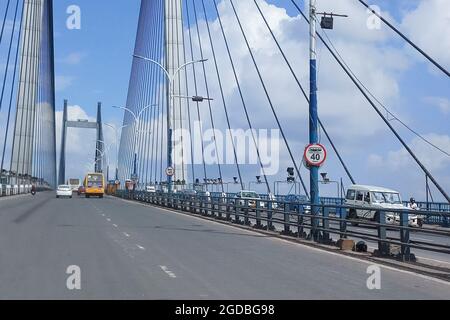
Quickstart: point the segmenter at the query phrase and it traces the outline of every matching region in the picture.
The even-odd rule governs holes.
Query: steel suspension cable
[[[191,26],[189,6],[186,0],[186,15],[188,23],[188,32],[190,48],[190,55],[192,62],[194,59],[193,41],[192,38]],[[204,178],[206,182],[207,177],[207,173],[206,169],[204,149],[204,145],[202,137],[200,137],[200,141],[202,152],[202,161],[204,177]],[[190,66],[192,67],[194,88],[195,90],[195,95],[198,96],[198,90],[196,70],[195,63]],[[198,116],[200,135],[202,135],[202,123],[199,102],[196,102],[197,118]]]
[[[310,100],[303,87],[285,53],[275,35],[266,18],[256,0],[253,0],[272,37],[275,42],[289,69],[307,102],[309,105]],[[320,118],[318,118],[319,124],[322,129],[339,160],[348,177],[354,185],[356,182],[338,150],[327,131]]]
[[[3,37],[6,21],[11,0],[8,0],[7,5],[6,7],[4,16],[1,29],[0,34],[0,44],[1,44]]]
[[[413,42],[405,35],[388,21],[379,13],[369,6],[365,1],[361,0],[357,0],[371,12],[375,15],[384,23],[396,33],[410,45],[427,59],[427,60],[433,64],[446,75],[450,78],[450,72],[432,58],[423,50]]]
[[[41,67],[42,52],[43,48],[42,42],[44,15],[43,16],[44,3],[42,2],[37,13],[36,21],[38,21],[36,28],[37,37],[36,42],[36,51],[35,55],[36,57],[35,68],[34,73],[35,85],[32,92],[32,104],[34,105],[30,127],[30,136],[28,140],[27,151],[27,155],[26,159],[28,164],[26,174],[32,174],[33,154],[33,141],[35,138],[35,130],[37,113],[38,103],[38,96]]]
[[[120,156],[120,164],[123,168],[124,173],[123,175],[123,179],[127,179],[131,173],[131,168],[132,158],[134,158],[134,151],[131,156],[131,153],[133,146],[132,140],[134,136],[135,126],[134,120],[129,112],[124,112],[123,126],[127,126],[122,131],[121,137]],[[136,84],[139,74],[139,60],[133,57],[127,100],[126,106],[135,105],[136,97],[136,91],[137,87]],[[142,39],[144,35],[143,31],[148,4],[148,1],[141,1],[139,20],[136,36],[134,52],[136,55],[141,51],[142,45]]]
[[[417,157],[415,154],[398,133],[395,129],[386,118],[380,110],[370,98],[355,78],[345,66],[328,44],[319,33],[316,33],[319,38],[338,63],[343,70],[359,90],[372,107],[388,127],[398,140],[411,156],[419,166],[422,170],[430,179],[439,191],[450,204],[450,197],[433,176]],[[303,12],[295,2],[294,0],[291,0],[297,9],[301,14],[305,20],[309,23],[309,19],[305,16]]]
[[[181,183],[186,183],[187,179],[185,170],[184,147],[184,142],[183,144],[184,139],[183,134],[180,134],[180,146],[181,152],[182,174],[182,179]],[[183,104],[181,99],[178,99],[179,111],[179,121],[181,133],[183,132],[183,119],[184,121],[183,112]],[[180,20],[176,19],[176,27],[172,28],[173,32],[177,31],[176,32],[176,41],[178,45],[180,43],[179,34],[178,29],[179,31],[179,21]],[[180,54],[182,54],[181,50],[176,50],[176,54],[177,66],[181,66],[180,60]],[[184,70],[177,75],[178,83],[178,89],[181,94],[181,74]],[[182,12],[178,12],[179,8],[181,10],[177,4],[175,7],[175,16],[178,17],[179,15],[182,16]],[[183,24],[181,20],[181,28],[183,28]],[[173,112],[175,113],[175,103]],[[179,5],[182,7],[182,4]]]
[[[223,193],[224,191],[223,178],[221,166],[220,161],[218,146],[216,136],[216,132],[214,119],[212,109],[211,100],[207,100],[211,124],[213,131],[213,138],[215,146],[216,152],[217,165],[220,178],[220,183]],[[203,46],[202,43],[199,26],[198,19],[197,9],[195,4],[195,0],[192,0],[194,11],[195,22],[197,33],[198,43],[200,52],[201,60],[204,60]],[[210,98],[209,84],[208,83],[206,72],[205,62],[201,62],[202,66],[203,74],[207,97]]]
[[[240,183],[242,189],[245,189],[242,178],[240,167],[238,161],[235,143],[231,131],[231,127],[229,115],[222,84],[222,80],[219,71],[218,65],[215,48],[213,42],[206,9],[204,2],[204,0],[201,0],[202,4],[205,21],[208,33],[208,36],[213,57],[217,77],[221,95],[222,102],[230,135],[230,139],[232,144],[235,162]]]
[[[264,166],[262,163],[258,144],[255,135],[246,104],[243,94],[241,86],[237,73],[233,58],[230,49],[227,37],[226,36],[217,4],[217,0],[213,0],[215,9],[217,15],[220,28],[225,44],[227,52],[228,57],[230,61],[234,77],[242,104],[245,115],[251,134],[257,155],[258,160],[264,179],[268,193],[272,192],[271,191],[270,185],[268,181]]]
[[[24,113],[23,107],[25,103],[25,99],[27,99],[27,104],[28,104],[30,84],[26,88],[26,93],[22,91],[22,105],[20,127],[20,131],[17,155],[17,165],[15,170],[17,178],[19,174],[20,158],[22,151],[22,136],[24,120]],[[27,6],[27,20],[28,18],[32,21],[27,21],[24,31],[26,34],[28,26],[28,32],[31,32],[32,28],[32,23],[34,20],[35,14],[34,5]],[[34,43],[34,33],[28,35],[26,48],[29,49],[31,44],[32,46]],[[25,72],[24,76],[26,80],[31,77],[31,71],[29,67],[28,58],[25,68]],[[22,58],[21,67],[22,69],[26,53],[22,52]],[[19,94],[20,92],[20,82],[24,73],[20,72],[19,87]],[[17,125],[17,120],[19,108],[17,108],[16,113],[16,117],[15,128]],[[13,148],[16,148],[15,141],[16,137],[14,134]],[[12,167],[13,163],[11,161],[11,171],[14,171]],[[27,124],[25,124],[25,130],[27,130]],[[28,118],[28,107],[27,110],[27,114],[26,118]],[[24,50],[25,44],[22,50]],[[16,133],[16,127],[14,131]],[[13,151],[13,157],[14,155],[14,149]],[[20,97],[17,99],[20,100]],[[26,39],[26,37],[23,38]],[[31,47],[34,48],[34,46]]]
[[[194,151],[194,136],[192,133],[191,112],[190,108],[191,104],[190,103],[190,99],[187,99],[187,108],[188,122],[190,141],[190,156],[192,176],[192,183],[194,187],[195,181],[195,174]],[[185,63],[187,60],[187,56],[185,42],[186,37],[185,34],[184,25],[182,25],[182,29],[183,49],[183,56]],[[190,96],[189,91],[188,77],[187,73],[187,69],[185,67],[184,71],[185,77],[185,86],[186,94],[188,97]],[[191,26],[187,25],[187,29]],[[187,6],[188,5],[186,0],[185,2]]]
[[[162,101],[161,100],[160,89],[161,77],[165,75],[163,73],[160,69],[156,75],[154,87],[156,107],[153,122],[154,123],[152,132],[153,140],[151,161],[152,163],[151,180],[156,183],[157,179],[158,163],[158,150],[159,142],[158,144],[159,132],[159,114],[162,106],[161,105]],[[157,21],[157,26],[158,30],[157,37],[157,55],[155,58],[156,61],[160,60],[163,53],[162,38],[163,40],[163,18],[161,14],[157,15],[160,17]],[[160,5],[157,11],[162,13],[162,3],[163,2],[159,1]],[[154,181],[153,178],[153,169],[154,171]]]
[[[145,186],[148,182],[148,166],[150,161],[148,158],[149,144],[150,146],[149,138],[154,138],[149,136],[149,132],[151,132],[151,123],[152,114],[154,114],[154,107],[144,110],[144,122],[141,126],[143,137],[141,138],[142,142],[139,166],[139,175],[143,177],[145,176]],[[154,83],[154,79],[157,73],[156,68],[153,64],[146,63],[147,69],[145,75],[147,79],[147,84],[144,88],[144,101],[143,108],[149,105],[153,105],[153,97],[152,90]],[[160,15],[156,14],[157,10],[152,10],[154,13],[152,18],[148,20],[150,25],[152,26],[151,30],[150,41],[146,41],[152,43],[147,48],[146,56],[154,57],[154,51],[157,45],[156,36],[158,31],[154,26],[155,19]],[[153,9],[157,9],[154,6]]]
[[[154,66],[146,62],[142,61],[141,64],[140,88],[138,94],[139,101],[135,108],[135,114],[141,114],[142,119],[140,118],[136,119],[137,123],[137,128],[135,132],[137,143],[136,141],[137,148],[135,158],[133,161],[138,161],[138,163],[133,163],[133,167],[136,166],[136,172],[139,177],[139,184],[141,184],[143,175],[142,170],[142,165],[144,161],[143,150],[145,148],[146,136],[142,133],[146,128],[146,124],[148,120],[148,109],[144,109],[148,100],[148,95],[151,78],[154,72]],[[154,40],[155,28],[151,28],[150,33],[148,29],[154,18],[154,1],[150,3],[151,6],[149,12],[153,13],[146,21],[145,27],[143,33],[149,37],[145,39],[145,43],[143,51],[143,56],[148,56],[154,45]]]
[[[322,30],[325,37],[336,54],[341,60],[358,82],[375,101],[385,110],[387,114],[391,116],[392,118],[398,122],[408,130],[430,146],[447,156],[450,157],[450,153],[444,150],[433,143],[427,139],[422,135],[408,125],[389,110],[387,106],[380,101],[380,99],[375,96],[351,69],[331,40],[325,30]]]
[[[3,146],[1,162],[0,173],[4,170],[4,164],[6,148],[8,138],[10,123],[10,119],[12,107],[16,79],[17,71],[20,49],[20,44],[22,37],[22,30],[24,15],[24,5],[22,11],[19,30],[17,38],[15,58],[13,75],[11,84],[10,93],[9,104],[5,130]]]
[[[13,23],[13,27],[10,38],[8,51],[5,70],[4,72],[4,76],[3,80],[1,93],[0,98],[0,111],[1,111],[3,103],[4,94],[7,80],[9,69],[11,54],[15,32],[16,26],[17,17],[19,5],[19,0],[17,0],[16,3],[14,18]]]
[[[306,195],[309,196],[306,186],[300,173],[300,171],[294,157],[283,129],[280,121],[274,107],[272,100],[269,95],[268,90],[265,83],[263,79],[259,68],[257,64],[246,35],[245,34],[241,21],[238,15],[234,5],[233,0],[230,0],[234,14],[238,22],[239,27],[244,38],[246,45],[251,57],[264,91],[269,104],[282,136],[287,148],[289,154],[300,180]]]

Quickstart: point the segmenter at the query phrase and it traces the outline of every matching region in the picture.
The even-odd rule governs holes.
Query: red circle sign
[[[166,175],[170,177],[173,176],[174,176],[174,168],[170,167],[169,166],[166,170]]]
[[[310,144],[305,148],[304,157],[305,160],[308,166],[319,167],[323,165],[326,160],[327,156],[327,152],[324,146],[320,144]]]

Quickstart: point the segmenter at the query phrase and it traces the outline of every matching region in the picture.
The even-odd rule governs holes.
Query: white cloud
[[[73,65],[77,65],[81,63],[81,62],[87,55],[86,53],[78,52],[74,52],[67,55],[67,56],[62,59],[61,58],[61,62],[66,64]]]
[[[334,30],[329,36],[353,70],[367,87],[387,105],[396,105],[401,95],[399,76],[411,66],[401,53],[403,49],[390,46],[387,40],[388,30],[383,29],[374,31],[367,30],[366,23],[368,15],[356,2],[342,1],[321,1],[320,10],[350,13],[351,18],[339,22]],[[290,143],[294,145],[300,137],[308,137],[308,106],[261,17],[252,1],[234,2],[247,37],[260,69],[276,111]],[[385,126],[327,51],[319,46],[319,115],[327,127],[330,134],[340,145],[359,144],[366,144],[368,139],[378,139],[387,132]],[[230,5],[228,1],[222,1],[219,6],[222,20],[250,115],[265,115],[251,118],[254,126],[258,128],[278,128],[257,75]],[[293,67],[305,90],[309,91],[309,45],[307,25],[300,16],[289,16],[285,9],[259,1],[261,8]],[[218,20],[211,22],[211,30],[228,105],[231,109],[232,127],[247,129],[248,126],[243,113],[238,91],[223,41]],[[215,99],[213,106],[216,110],[222,110],[220,94],[213,62],[207,61],[207,70],[211,95]],[[204,20],[200,25],[205,57],[212,57]],[[215,112],[216,122],[224,127],[226,123],[223,112]],[[391,109],[400,116],[404,113],[398,106]],[[199,80],[199,91],[202,95],[205,91],[204,85]],[[206,106],[202,114],[203,119],[209,119]],[[197,59],[199,50],[196,45],[195,50]],[[188,72],[188,77],[192,79],[192,72]],[[189,89],[193,93],[193,83]]]
[[[58,75],[56,76],[55,77],[55,90],[58,91],[62,91],[70,87],[72,84],[74,80],[74,78],[70,76],[66,76]]]
[[[384,155],[372,154],[368,157],[367,166],[368,169],[367,174],[371,173],[380,179],[378,180],[400,188],[407,194],[414,195],[421,195],[424,193],[425,175],[405,149],[402,148],[397,150],[388,152]],[[448,187],[450,180],[450,157],[440,152],[423,141],[419,138],[415,138],[408,144],[419,159],[434,176],[444,189],[448,192]],[[426,134],[425,138],[445,151],[450,153],[450,135]],[[433,194],[436,200],[440,201],[444,200],[437,190],[433,188]]]
[[[412,140],[409,145],[420,161],[431,171],[438,172],[450,178],[450,157],[434,148],[417,137]],[[416,164],[409,154],[406,149],[402,148],[401,149],[388,152],[386,156],[382,156],[377,154],[371,154],[368,159],[368,165],[374,168],[379,167],[388,168],[389,171],[396,172],[401,169],[411,169],[414,167],[419,170]],[[431,133],[423,136],[423,137],[449,154],[450,152],[450,136]]]
[[[438,108],[442,113],[446,115],[450,114],[450,100],[446,98],[442,97],[426,97],[424,100],[424,102],[430,105]]]
[[[402,29],[407,31],[412,40],[439,62],[441,62],[445,67],[450,68],[450,40],[449,33],[450,35],[450,1],[446,0],[422,0],[416,9],[406,15],[401,24]]]

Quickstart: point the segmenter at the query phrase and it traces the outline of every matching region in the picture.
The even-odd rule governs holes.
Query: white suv
[[[379,209],[411,210],[409,208],[403,205],[399,192],[392,190],[380,187],[360,185],[353,185],[348,188],[345,203],[347,205],[359,207],[356,209],[349,209],[348,216],[351,219],[366,219],[374,221],[378,221],[377,213]],[[392,212],[384,211],[386,215],[386,223],[393,224],[400,224],[400,218],[399,211]],[[415,227],[419,227],[418,216],[414,214],[409,214],[409,226]]]

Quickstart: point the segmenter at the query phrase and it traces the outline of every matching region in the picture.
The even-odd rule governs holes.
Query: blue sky
[[[77,0],[54,0],[56,69],[57,85],[57,111],[62,109],[63,99],[68,99],[71,106],[79,106],[75,115],[94,117],[97,101],[102,101],[105,121],[118,124],[122,121],[122,113],[112,109],[112,105],[124,106],[126,100],[140,4],[140,0]],[[370,31],[355,27],[360,18],[365,19],[365,9],[352,0],[338,1],[318,0],[320,10],[351,14],[349,19],[336,21],[336,28],[328,34],[349,64],[362,79],[393,112],[419,132],[424,134],[445,149],[450,152],[449,133],[450,107],[449,80],[386,28],[379,31]],[[319,105],[320,114],[361,183],[384,185],[402,190],[406,196],[413,195],[423,199],[423,177],[418,173],[417,168],[403,153],[400,146],[378,120],[365,102],[346,80],[324,49],[319,47],[320,68]],[[441,36],[450,32],[450,22],[445,23],[446,12],[450,12],[448,2],[444,0],[372,0],[369,4],[376,4],[396,25],[445,66],[450,69],[450,61],[446,48],[450,48],[449,39]],[[305,24],[295,19],[296,12],[287,0],[278,1],[270,0],[271,6],[264,7],[271,23],[284,22],[275,29],[283,37],[282,46],[298,49],[287,52],[289,58],[299,70],[302,82],[307,88],[307,53],[305,49],[307,29]],[[450,164],[447,158],[414,140],[414,136],[395,124],[407,141],[427,164],[432,163],[432,171],[447,189],[450,184]],[[275,102],[288,110],[282,119],[288,128],[287,133],[295,149],[301,150],[306,142],[306,130],[298,128],[288,114],[294,110],[292,104],[306,108],[305,104],[295,97],[288,102],[277,96],[277,78],[271,77],[270,66],[261,68],[275,92]],[[66,25],[67,16],[66,9],[71,5],[78,5],[82,11],[81,30],[67,30]],[[73,150],[73,159],[93,150],[94,133],[83,134],[77,132],[80,146]],[[255,11],[245,4],[253,1],[235,1],[241,14],[248,14],[244,26],[247,30],[260,21],[253,17]],[[261,102],[257,89],[252,86],[255,80],[248,75],[248,82],[249,100],[255,105]],[[334,179],[344,176],[335,159],[331,158],[324,170],[329,171]],[[248,36],[253,48],[267,48],[268,34],[255,37]],[[256,56],[259,61],[279,56],[272,44],[265,55],[261,49]],[[79,161],[68,163],[68,175],[81,175]],[[268,116],[259,118],[259,127],[274,128],[273,122]],[[305,121],[304,115],[295,113],[295,121]],[[248,57],[241,55],[242,67],[249,62]],[[225,21],[229,12],[225,5],[223,9]],[[436,19],[431,22],[426,19],[428,13]],[[336,118],[334,107],[343,112]],[[284,178],[285,170],[280,168],[280,177]],[[230,92],[230,99],[235,99],[235,92]],[[242,40],[236,39],[236,46]],[[331,186],[327,193],[333,193]]]
[[[91,1],[54,0],[56,69],[56,75],[61,87],[57,92],[58,107],[61,107],[63,99],[68,99],[71,104],[82,105],[91,115],[95,108],[98,100],[104,103],[106,118],[120,118],[120,114],[108,111],[111,105],[125,105],[126,96],[140,4],[139,0],[115,1],[107,1],[103,0]],[[69,5],[75,5],[80,6],[82,15],[81,30],[67,30],[66,25],[67,16],[66,11]]]

